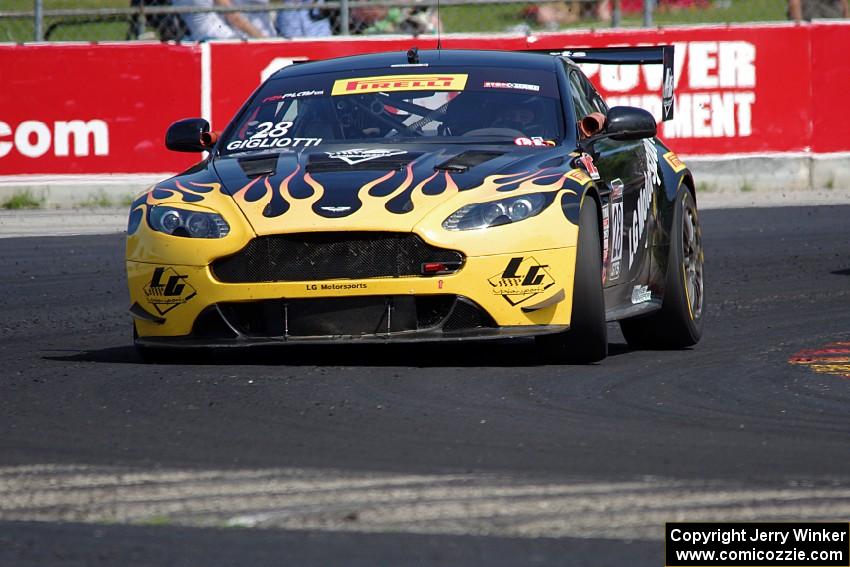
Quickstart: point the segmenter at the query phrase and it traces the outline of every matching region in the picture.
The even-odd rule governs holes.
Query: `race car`
[[[279,344],[477,340],[534,336],[544,356],[555,361],[585,363],[603,360],[608,350],[607,322],[618,321],[630,346],[644,348],[681,348],[696,344],[702,334],[704,306],[703,255],[693,176],[678,156],[656,137],[657,122],[648,111],[631,107],[609,108],[575,62],[664,64],[664,118],[672,116],[672,46],[547,53],[447,50],[382,53],[297,64],[276,72],[253,93],[222,133],[212,132],[206,120],[195,118],[174,122],[165,135],[169,150],[209,153],[200,163],[141,194],[131,205],[127,234],[126,262],[136,347],[151,359],[173,349]]]

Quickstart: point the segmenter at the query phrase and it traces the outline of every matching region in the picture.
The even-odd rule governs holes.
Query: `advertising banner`
[[[675,48],[674,68],[675,118],[659,128],[660,136],[674,145],[678,153],[703,155],[808,151],[811,146],[812,101],[811,93],[814,80],[810,57],[810,27],[790,25],[718,27],[607,32],[540,37],[536,45],[543,48],[568,48],[673,44]],[[660,65],[602,65],[588,64],[583,66],[585,72],[611,105],[639,106],[650,111],[660,120],[661,114],[662,69]],[[846,37],[850,37],[850,27],[842,27]]]
[[[0,175],[21,174],[69,174],[163,172],[176,170],[187,165],[187,156],[164,150],[163,140],[166,127],[178,117],[199,115],[200,109],[200,55],[196,46],[121,43],[123,44],[23,45],[0,46],[0,74],[3,78],[0,90]]]
[[[843,152],[850,151],[850,113],[846,112],[850,90],[850,59],[844,55],[843,50],[850,42],[850,25],[842,22],[819,22],[811,34],[811,82],[810,105],[812,109],[812,151],[818,153]],[[789,68],[786,73],[790,80],[795,80],[796,70]]]
[[[675,45],[675,119],[660,127],[660,135],[671,142],[681,154],[726,154],[809,151],[811,144],[812,104],[811,95],[813,80],[810,53],[810,26],[780,25],[692,28],[682,29],[602,31],[548,34],[525,37],[444,39],[443,48],[574,50],[583,47],[626,46],[671,44]],[[252,44],[220,44],[212,46],[212,80],[213,120],[216,125],[226,123],[260,81],[281,67],[299,61],[324,58],[341,53],[351,54],[387,50],[404,51],[415,44],[421,49],[433,47],[431,38],[385,40],[310,42],[309,46],[297,43],[256,45]],[[583,69],[611,106],[620,105],[638,106],[650,110],[660,121],[662,70],[660,65],[608,65],[586,64]],[[844,39],[850,39],[850,26],[832,26]],[[841,65],[837,60],[824,65]]]
[[[194,162],[197,156],[166,151],[163,144],[165,130],[172,121],[200,115],[210,120],[214,129],[222,129],[250,94],[266,78],[280,68],[297,62],[374,52],[435,48],[436,37],[398,37],[190,44],[142,43],[0,45],[0,70],[5,82],[0,94],[0,175],[53,174],[141,173],[178,171]],[[841,111],[850,82],[850,64],[835,48],[850,43],[850,24],[841,22],[587,31],[519,36],[444,36],[443,49],[576,50],[586,47],[674,44],[675,48],[675,119],[659,126],[659,135],[684,155],[724,155],[850,151],[850,115]],[[611,105],[643,106],[661,118],[662,66],[586,65],[582,67]]]

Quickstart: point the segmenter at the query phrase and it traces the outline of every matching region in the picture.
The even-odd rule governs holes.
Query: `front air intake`
[[[215,261],[211,267],[214,278],[225,283],[240,283],[345,279],[387,278],[413,276],[421,276],[424,264],[441,263],[451,267],[454,272],[462,266],[465,257],[460,252],[431,246],[414,234],[379,232],[341,232],[337,233],[309,233],[263,236],[256,238],[236,254]]]

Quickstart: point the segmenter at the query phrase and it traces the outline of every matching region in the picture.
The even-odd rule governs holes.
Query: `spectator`
[[[532,4],[523,9],[522,14],[525,20],[532,24],[551,31],[556,30],[563,26],[577,22],[580,17],[580,13],[579,2],[575,1],[573,2],[562,2],[539,4]]]
[[[179,41],[188,35],[188,29],[179,14],[158,14],[140,13],[132,16],[127,39],[158,39],[162,41]],[[130,0],[131,7],[140,7],[171,6],[171,0]],[[155,31],[149,32],[143,32],[145,26]]]
[[[240,13],[230,13],[243,16],[251,25],[256,30],[260,32],[259,36],[247,35],[250,37],[274,37],[277,35],[273,24],[272,12],[268,10],[264,11],[255,11]],[[214,0],[218,3],[225,5],[229,4],[235,6],[269,6],[269,0]],[[247,34],[249,32],[243,30]]]
[[[356,34],[360,34],[364,33],[378,25],[388,16],[389,8],[385,6],[360,6],[362,7],[352,8],[350,12],[350,33]]]
[[[202,41],[217,39],[228,39],[273,37],[275,33],[271,25],[271,18],[269,12],[195,12],[181,15],[189,31],[189,40]],[[255,4],[267,4],[269,0],[172,0],[172,5],[201,8],[211,8],[215,5],[227,7]]]
[[[850,14],[848,11],[848,0],[788,0],[788,18],[798,22],[802,20],[810,21],[817,18],[847,18]]]
[[[398,26],[401,33],[409,33],[413,35],[436,33],[437,30],[442,28],[437,12],[430,8],[418,7],[420,8],[407,8],[405,16]]]
[[[553,30],[576,23],[582,20],[593,20],[606,21],[610,20],[612,7],[610,0],[569,0],[567,1],[528,5],[522,12],[523,17],[531,24],[536,25],[544,29]]]
[[[314,7],[309,9],[291,10],[279,10],[276,19],[276,27],[279,35],[289,38],[302,37],[324,37],[332,35],[329,11]],[[314,0],[295,0],[295,3],[311,2]]]

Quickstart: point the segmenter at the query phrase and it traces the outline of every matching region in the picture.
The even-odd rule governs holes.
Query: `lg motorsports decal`
[[[196,294],[196,290],[187,282],[188,276],[180,274],[171,267],[165,268],[159,267],[154,270],[151,280],[143,289],[148,302],[156,309],[159,315],[163,315],[193,298]]]
[[[492,276],[488,281],[493,288],[493,293],[500,295],[512,306],[518,305],[551,287],[555,282],[548,270],[548,265],[539,264],[533,257],[515,257],[510,259],[504,270]]]

